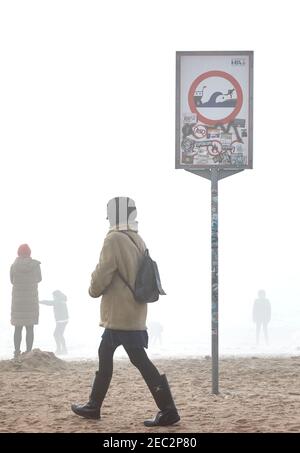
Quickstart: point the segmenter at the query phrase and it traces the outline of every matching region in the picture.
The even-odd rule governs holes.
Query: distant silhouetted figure
[[[38,283],[42,280],[40,262],[31,258],[31,250],[27,244],[22,244],[18,249],[18,256],[10,268],[10,280],[13,285],[12,292],[11,319],[11,324],[15,326],[14,339],[15,350],[14,355],[15,358],[19,356],[21,352],[20,347],[21,347],[22,333],[23,326],[26,326],[26,352],[31,351],[33,345],[34,335],[34,325],[38,324],[39,316],[38,289]]]
[[[67,298],[65,294],[58,290],[57,290],[52,293],[53,297],[53,300],[44,300],[40,301],[40,304],[51,306],[53,307],[54,314],[56,323],[56,327],[54,331],[54,336],[57,348],[55,353],[58,355],[63,354],[67,354],[66,341],[65,343],[64,332],[69,319],[67,304]]]
[[[152,345],[156,345],[154,344],[159,343],[161,346],[162,344],[162,336],[163,328],[162,324],[157,321],[153,321],[148,324],[149,334],[150,341]]]
[[[264,290],[260,290],[258,293],[258,299],[255,300],[253,308],[253,320],[256,324],[256,344],[259,345],[259,339],[260,335],[261,327],[263,327],[264,336],[266,344],[268,344],[268,331],[267,327],[271,319],[271,305],[268,299],[266,299],[266,295]]]

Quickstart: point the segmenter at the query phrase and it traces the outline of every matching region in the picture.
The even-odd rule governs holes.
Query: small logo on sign
[[[236,66],[244,66],[246,63],[245,59],[241,58],[232,58],[231,61],[231,65]]]

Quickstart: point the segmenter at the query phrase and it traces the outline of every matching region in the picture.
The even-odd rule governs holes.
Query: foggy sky
[[[216,1],[210,6],[199,1],[141,2],[128,0],[102,4],[96,1],[2,2],[0,6],[0,146],[1,152],[0,323],[12,335],[9,319],[11,290],[8,269],[15,258],[18,245],[25,242],[31,245],[33,258],[41,260],[43,280],[39,286],[40,298],[48,298],[56,288],[68,295],[70,312],[69,339],[82,345],[91,328],[97,338],[99,303],[88,296],[87,290],[108,226],[106,219],[106,203],[111,197],[122,195],[133,197],[137,206],[140,232],[159,266],[163,285],[167,293],[150,312],[150,318],[159,319],[176,338],[177,331],[187,340],[192,330],[198,340],[209,344],[210,314],[210,182],[181,170],[175,170],[175,51],[180,50],[254,50],[254,168],[219,181],[219,293],[221,337],[235,350],[241,343],[254,341],[254,328],[251,318],[252,305],[259,289],[265,289],[273,309],[273,344],[290,345],[300,329],[299,243],[298,234],[299,152],[297,125],[299,99],[298,20],[295,2],[258,3],[245,8],[237,1]],[[39,329],[41,340],[49,334],[52,343],[53,314],[43,308]]]

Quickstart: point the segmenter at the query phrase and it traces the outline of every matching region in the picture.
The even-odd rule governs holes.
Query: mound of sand
[[[21,354],[17,359],[8,360],[4,360],[0,362],[0,371],[35,371],[33,370],[42,371],[58,371],[63,370],[67,368],[67,363],[61,359],[57,358],[53,352],[42,351],[39,349],[33,349],[32,351],[25,353]]]

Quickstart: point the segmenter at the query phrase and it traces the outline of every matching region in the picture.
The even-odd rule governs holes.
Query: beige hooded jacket
[[[100,326],[111,329],[120,330],[146,330],[147,304],[140,303],[136,302],[131,291],[119,276],[119,272],[128,283],[133,287],[135,282],[137,272],[142,255],[146,248],[145,243],[136,231],[124,227],[126,234],[122,233],[122,229],[121,225],[118,229],[112,227],[105,238],[99,261],[92,275],[89,291],[90,296],[94,298],[102,297],[100,309]],[[133,244],[131,239],[125,235],[130,235],[137,245],[137,247]]]

